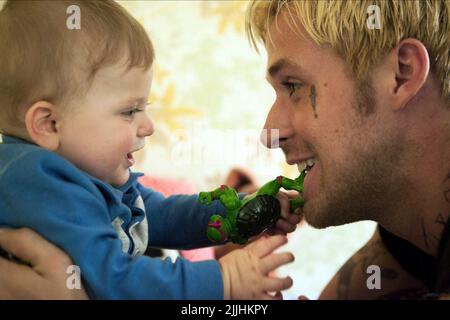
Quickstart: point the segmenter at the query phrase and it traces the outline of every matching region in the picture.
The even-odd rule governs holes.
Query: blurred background
[[[149,112],[155,124],[156,132],[147,142],[146,148],[138,154],[135,169],[154,179],[180,185],[189,185],[189,190],[209,191],[229,180],[231,169],[238,168],[249,177],[258,186],[280,174],[293,178],[298,175],[297,169],[286,164],[281,150],[266,150],[259,141],[259,135],[267,113],[274,99],[274,92],[265,80],[266,57],[264,50],[259,54],[249,46],[244,30],[244,18],[248,1],[117,1],[123,6],[144,26],[151,38],[156,51],[156,58]],[[294,286],[283,294],[286,299],[295,299],[300,293],[312,299],[317,298],[322,289],[344,262],[371,237],[375,227],[374,222],[361,222],[340,227],[316,230],[304,224],[289,238],[289,243],[282,249],[292,251],[296,257],[295,262],[278,270],[281,275],[290,275],[294,280]]]

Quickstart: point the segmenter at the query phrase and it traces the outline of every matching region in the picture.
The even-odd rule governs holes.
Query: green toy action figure
[[[288,190],[294,190],[300,193],[303,191],[303,183],[306,173],[304,169],[295,180],[280,176],[264,185],[255,193],[241,200],[234,188],[223,185],[211,192],[200,192],[199,197],[199,203],[209,205],[212,200],[219,200],[227,210],[225,218],[217,214],[211,216],[207,230],[207,236],[212,242],[222,243],[229,239],[234,243],[245,244],[250,237],[257,235],[274,225],[281,215],[281,206],[276,196],[281,188]],[[290,211],[292,212],[299,207],[303,207],[304,202],[303,198],[300,194],[299,197],[290,200]]]

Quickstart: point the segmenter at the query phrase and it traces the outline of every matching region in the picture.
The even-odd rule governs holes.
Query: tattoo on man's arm
[[[337,299],[349,299],[352,279],[355,272],[361,272],[362,274],[366,274],[368,265],[376,264],[380,256],[386,254],[386,250],[381,239],[367,245],[358,252],[339,270],[338,274],[337,295]],[[399,273],[393,269],[389,268],[381,268],[381,278],[387,280],[394,280],[399,277]]]
[[[437,235],[427,233],[425,226],[424,220],[422,217],[421,223],[422,233],[425,246],[429,250],[431,246],[435,246],[437,245],[439,241],[439,237],[435,236]],[[439,219],[439,215],[438,213],[438,218],[436,219]],[[434,221],[437,222],[437,220]]]
[[[427,249],[429,248],[429,240],[428,240],[429,238],[427,234],[427,232],[425,226],[424,220],[422,217],[421,222],[421,224],[422,232],[424,243]]]
[[[445,226],[446,222],[446,219],[445,219],[443,214],[441,213],[439,213],[435,221],[435,223],[439,224],[443,226]]]
[[[444,191],[444,197],[447,203],[450,203],[450,187],[446,187],[448,188]],[[449,182],[450,182],[450,174],[449,172],[447,176],[444,180],[444,183]]]
[[[355,258],[351,258],[341,269],[339,272],[339,275],[337,287],[337,299],[341,300],[345,300],[348,299],[350,287],[351,279],[354,269],[357,264]]]

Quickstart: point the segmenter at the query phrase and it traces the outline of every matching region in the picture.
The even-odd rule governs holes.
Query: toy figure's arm
[[[305,171],[302,171],[300,175],[295,179],[293,180],[282,176],[277,178],[278,179],[282,178],[281,179],[281,187],[282,187],[287,190],[294,190],[300,193],[303,192],[303,185],[304,179],[306,175]]]
[[[256,195],[268,195],[275,196],[279,191],[281,187],[287,190],[294,190],[298,192],[303,192],[303,182],[305,175],[304,170],[299,176],[299,177],[293,180],[283,176],[279,176],[274,180],[270,181],[261,187]]]
[[[270,195],[275,196],[279,191],[281,187],[287,190],[294,190],[300,193],[303,192],[303,182],[306,174],[304,170],[299,176],[299,177],[293,180],[282,176],[278,176],[275,180],[270,181],[261,187],[256,195]],[[303,207],[304,201],[303,197],[299,194],[298,198],[292,199],[290,201],[290,210],[291,212],[295,211],[298,207]]]
[[[288,178],[282,177],[281,181],[281,185],[284,189],[289,190],[294,190],[300,193],[302,192],[303,192],[303,183],[305,175],[305,174],[304,170],[299,176],[299,177],[294,180]],[[302,207],[303,207],[304,203],[304,200],[301,194],[299,194],[297,198],[291,199],[289,200],[290,204],[290,212],[294,212],[297,208]]]
[[[217,200],[219,195],[220,190],[222,187],[221,185],[221,187],[214,190],[210,192],[200,192],[199,195],[199,203],[201,204],[210,205],[212,200]]]
[[[209,205],[212,200],[219,200],[224,206],[227,210],[234,210],[239,209],[240,205],[240,201],[239,197],[237,193],[234,189],[229,187],[224,185],[210,192],[200,192],[199,197],[199,203]]]

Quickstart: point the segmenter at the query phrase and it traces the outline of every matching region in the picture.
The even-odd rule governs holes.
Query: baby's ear
[[[31,106],[26,113],[25,118],[25,122],[28,133],[33,142],[42,147],[51,151],[55,151],[59,145],[59,133],[56,126],[57,116],[57,110],[56,106],[46,101],[38,101]]]

